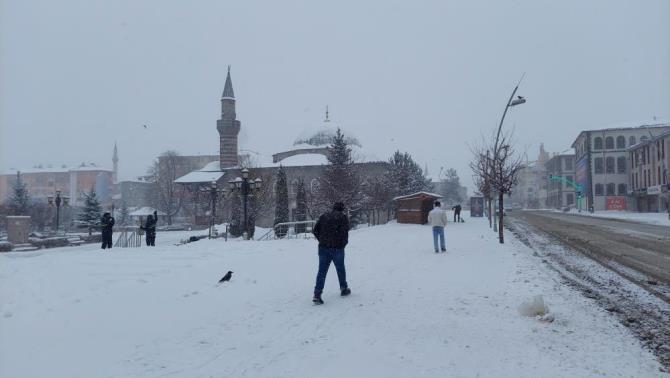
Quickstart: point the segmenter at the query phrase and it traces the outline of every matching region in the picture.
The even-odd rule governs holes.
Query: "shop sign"
[[[625,210],[626,208],[626,201],[624,196],[609,196],[607,197],[606,198],[606,210]]]
[[[657,185],[655,186],[651,186],[647,188],[647,194],[650,195],[660,194],[662,191],[662,187],[661,185]]]

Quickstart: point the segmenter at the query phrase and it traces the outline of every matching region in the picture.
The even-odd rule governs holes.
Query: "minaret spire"
[[[118,160],[119,162],[118,153],[117,144],[115,140],[112,162],[113,160],[113,182],[116,183],[118,178]]]
[[[232,82],[230,74],[230,70],[231,66],[229,64],[228,66],[228,70],[226,79],[222,96],[222,98],[227,98],[234,99],[235,97],[233,89]]]
[[[324,122],[328,123],[329,121],[330,123],[329,114],[329,108],[327,104],[326,109],[325,119]]]

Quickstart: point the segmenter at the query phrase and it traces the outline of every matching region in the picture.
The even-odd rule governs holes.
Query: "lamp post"
[[[524,73],[515,87],[509,98],[503,113],[499,126],[494,146],[493,157],[493,164],[492,168],[495,174],[496,165],[498,161],[499,146],[498,145],[502,126],[507,112],[509,108],[525,103],[526,99],[522,96],[519,96],[515,99],[514,97],[519,87],[519,86],[525,75]],[[496,217],[494,215],[494,231],[498,231],[500,236],[499,238],[500,243],[503,243],[502,224],[501,224],[499,229],[496,221]],[[498,202],[495,207],[500,207],[504,193],[498,191]],[[500,216],[502,221],[503,213],[503,209],[499,208]],[[502,168],[501,170],[501,176],[502,174]]]
[[[239,191],[242,197],[244,222],[243,235],[245,240],[249,240],[248,219],[248,213],[247,209],[248,197],[253,194],[253,192],[260,190],[262,185],[262,178],[250,179],[249,176],[249,170],[245,167],[241,172],[242,176],[229,181],[230,188],[234,191]]]
[[[69,196],[61,196],[61,190],[56,190],[55,197],[50,194],[47,198],[49,207],[55,204],[56,208],[56,232],[58,232],[59,226],[59,216],[61,204],[66,208],[69,204]]]
[[[208,237],[211,239],[212,233],[212,229],[215,218],[216,209],[216,205],[217,199],[220,194],[226,194],[226,188],[217,188],[217,181],[212,181],[209,187],[204,186],[199,188],[199,191],[203,193],[210,193],[210,217]]]

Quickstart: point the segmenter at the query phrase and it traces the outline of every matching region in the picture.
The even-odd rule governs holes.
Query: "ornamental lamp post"
[[[61,204],[66,208],[69,204],[69,196],[61,196],[61,190],[56,190],[55,197],[51,195],[47,196],[48,204],[49,206],[53,206],[55,203],[56,209],[56,232],[58,232],[59,226],[59,216]]]
[[[249,176],[249,170],[245,167],[241,172],[242,176],[229,181],[230,188],[234,191],[239,191],[243,200],[243,213],[244,221],[243,236],[244,240],[249,240],[249,234],[248,210],[247,212],[248,204],[248,197],[255,192],[260,190],[262,186],[262,178],[250,179]]]
[[[220,194],[226,194],[226,188],[217,188],[217,181],[212,181],[209,187],[205,186],[200,187],[199,191],[203,193],[210,193],[210,217],[208,237],[211,239],[212,235],[212,228],[215,220],[216,206],[217,199]]]

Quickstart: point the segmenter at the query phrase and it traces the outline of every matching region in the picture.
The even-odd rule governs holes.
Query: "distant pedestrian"
[[[454,222],[461,222],[461,218],[460,216],[461,210],[462,208],[460,204],[455,205],[457,206],[452,207],[452,209],[454,212]]]
[[[438,246],[438,236],[440,239],[440,249],[442,252],[446,252],[445,238],[444,229],[446,227],[448,219],[446,212],[442,210],[440,201],[435,201],[434,205],[434,209],[429,212],[428,217],[428,221],[432,228],[434,245],[434,249],[435,253],[439,253]]]
[[[115,221],[114,216],[113,218],[109,212],[105,212],[102,217],[100,222],[101,226],[102,236],[102,249],[112,248],[112,242],[113,228]]]
[[[313,300],[314,304],[323,304],[322,293],[325,283],[326,276],[331,262],[334,263],[337,273],[341,292],[341,296],[348,296],[351,292],[346,281],[345,258],[345,248],[348,243],[348,234],[350,226],[349,220],[347,216],[344,212],[344,204],[341,202],[336,202],[333,206],[333,210],[320,216],[313,229],[313,233],[319,243],[318,250],[319,264]]]
[[[148,216],[144,226],[139,227],[146,231],[146,246],[155,246],[156,231],[157,215],[157,211],[154,211],[153,216],[151,215]]]

